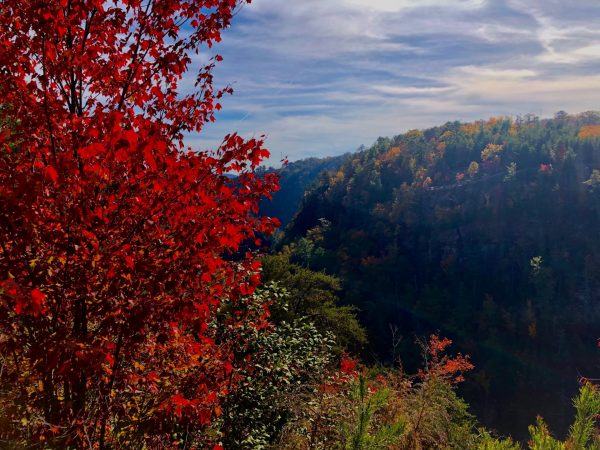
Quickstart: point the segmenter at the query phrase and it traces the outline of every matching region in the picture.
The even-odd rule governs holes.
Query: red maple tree
[[[257,216],[258,200],[276,188],[275,178],[254,176],[254,168],[268,155],[261,140],[245,140],[235,134],[227,136],[219,148],[211,152],[193,152],[183,144],[186,133],[199,132],[220,107],[218,100],[232,89],[214,90],[212,70],[221,57],[216,55],[196,73],[193,92],[185,92],[182,81],[200,51],[206,52],[230,23],[236,9],[248,0],[8,0],[0,2],[0,100],[3,104],[0,137],[0,405],[0,438],[41,441],[58,448],[131,448],[171,446],[181,430],[200,432],[219,411],[219,403],[235,381],[233,363],[236,341],[219,339],[219,327],[235,327],[237,322],[248,321],[243,303],[259,282],[258,265],[251,255],[240,251],[241,244],[273,229],[275,221]],[[252,319],[259,327],[266,317]]]
[[[419,370],[418,374],[419,378],[423,381],[434,379],[443,379],[450,384],[453,385],[463,382],[464,378],[463,374],[473,369],[474,365],[470,361],[470,356],[459,353],[455,356],[450,356],[445,353],[453,341],[448,338],[441,338],[433,333],[429,338],[428,344],[423,344],[424,350],[424,355],[426,359],[424,368]]]

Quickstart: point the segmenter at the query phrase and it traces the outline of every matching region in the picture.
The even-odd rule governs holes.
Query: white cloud
[[[484,79],[488,81],[518,80],[521,79],[535,77],[537,72],[527,69],[513,69],[490,67],[474,66],[470,65],[457,68],[453,70],[457,73],[459,79],[468,79],[472,78],[479,79]]]
[[[370,88],[377,92],[385,94],[396,95],[431,95],[443,93],[452,90],[452,87],[445,86],[443,87],[425,87],[405,86],[383,85],[375,85]]]
[[[244,18],[226,33],[223,45],[225,60],[216,79],[221,83],[237,81],[235,96],[224,100],[225,113],[219,115],[217,123],[209,125],[200,138],[190,138],[190,142],[203,146],[216,144],[224,134],[236,129],[246,136],[267,134],[274,164],[282,154],[294,159],[308,156],[337,154],[370,144],[380,135],[394,135],[408,129],[432,126],[451,120],[472,120],[497,115],[534,113],[548,116],[561,109],[573,112],[600,108],[600,48],[599,9],[595,0],[494,0],[255,0],[239,14]]]
[[[391,12],[398,11],[409,8],[435,7],[454,8],[474,8],[482,6],[486,0],[456,0],[452,1],[436,0],[338,0],[342,4],[349,4],[354,6],[373,10]]]
[[[540,78],[532,79],[520,77],[495,78],[463,75],[449,77],[446,82],[454,82],[454,86],[461,97],[477,99],[480,101],[516,105],[529,102],[545,105],[555,105],[556,110],[561,109],[569,109],[577,111],[584,109],[597,109],[600,104],[600,76],[566,76],[554,79],[544,79]]]
[[[544,51],[538,55],[537,59],[540,63],[549,64],[574,64],[600,58],[600,31],[595,24],[600,17],[600,10],[597,2],[590,0],[579,0],[568,2],[561,2],[554,0],[508,0],[515,8],[528,14],[535,20],[536,26],[533,31]]]
[[[539,56],[539,60],[544,63],[565,64],[575,64],[583,62],[590,62],[594,60],[600,60],[600,43],[577,48],[575,48],[570,50],[558,51],[552,48],[545,53]]]

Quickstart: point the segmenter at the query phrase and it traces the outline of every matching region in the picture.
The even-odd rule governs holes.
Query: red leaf
[[[58,174],[54,167],[50,166],[46,166],[44,170],[45,175],[49,178],[50,178],[52,182],[56,185],[58,182]]]
[[[152,149],[147,146],[144,149],[144,158],[148,165],[152,170],[156,170],[157,166],[155,159],[152,152]]]
[[[344,357],[343,357],[340,362],[340,368],[341,372],[347,375],[355,372],[357,366],[357,362],[355,360]]]
[[[190,401],[186,399],[181,395],[180,394],[176,394],[171,397],[171,402],[175,405],[182,406],[186,406],[190,404]]]
[[[132,257],[128,255],[125,255],[124,258],[126,266],[130,269],[134,269],[134,261]]]
[[[82,158],[91,158],[95,157],[100,154],[104,151],[104,146],[98,143],[94,143],[86,147],[80,149],[79,153]]]
[[[30,308],[32,315],[36,316],[46,311],[46,304],[45,306],[46,295],[38,289],[33,289],[30,294]]]

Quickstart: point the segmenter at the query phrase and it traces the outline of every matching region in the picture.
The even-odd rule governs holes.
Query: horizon
[[[561,110],[547,116],[538,116],[532,113],[528,113],[511,115],[492,115],[470,120],[448,120],[435,124],[429,126],[404,129],[396,133],[385,136],[378,136],[370,144],[360,144],[357,148],[336,154],[318,156],[310,155],[302,156],[296,159],[290,159],[287,163],[292,163],[312,159],[319,159],[321,160],[346,155],[352,155],[362,151],[367,150],[377,144],[378,139],[393,139],[414,130],[423,131],[433,128],[441,127],[449,123],[457,121],[464,124],[482,122],[484,123],[489,120],[495,118],[505,118],[514,121],[518,118],[524,118],[529,115],[533,115],[538,119],[542,121],[555,119],[559,113],[567,113],[570,117],[574,117],[588,113],[595,113],[600,114],[600,110],[593,110],[577,111],[575,112]],[[262,165],[264,168],[276,170],[284,166],[281,161],[273,163],[272,158]]]
[[[233,84],[234,96],[224,98],[215,124],[208,124],[202,136],[190,135],[188,141],[193,148],[209,148],[217,145],[225,134],[235,130],[245,137],[267,135],[266,145],[272,153],[267,165],[276,165],[285,156],[291,161],[312,157],[334,156],[355,150],[362,145],[369,147],[379,136],[394,136],[410,129],[422,129],[455,120],[471,122],[493,116],[512,116],[531,114],[547,118],[561,110],[571,114],[598,109],[600,96],[600,30],[594,28],[594,22],[600,18],[600,9],[590,0],[579,0],[569,3],[514,0],[459,0],[452,2],[437,0],[309,0],[293,3],[282,0],[255,0],[238,12],[235,26],[224,33],[222,42],[213,49],[225,58],[216,68],[216,80],[219,85]]]

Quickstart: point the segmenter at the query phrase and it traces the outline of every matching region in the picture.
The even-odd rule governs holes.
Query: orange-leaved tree
[[[239,249],[241,244],[273,229],[275,221],[257,216],[258,200],[277,188],[275,178],[257,178],[253,170],[268,154],[261,140],[245,140],[233,133],[215,151],[194,152],[183,143],[185,134],[200,131],[220,107],[219,99],[232,89],[214,90],[212,70],[221,57],[217,55],[191,75],[193,57],[216,42],[244,0],[7,0],[0,3],[0,98],[3,105],[0,138],[0,410],[0,438],[61,448],[168,447],[184,433],[188,445],[219,412],[219,404],[237,380],[233,364],[236,341],[219,339],[218,327],[233,327],[248,320],[240,303],[252,293],[259,281],[257,261]],[[185,73],[195,77],[195,90],[185,92],[182,81]],[[267,318],[265,314],[251,320],[259,328]],[[226,299],[227,315],[219,310]]]

